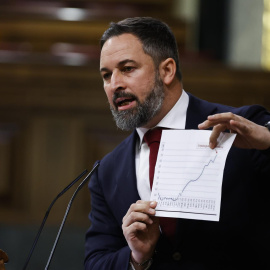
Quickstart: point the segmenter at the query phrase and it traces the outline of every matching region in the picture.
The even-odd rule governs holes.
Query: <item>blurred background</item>
[[[0,5],[0,246],[9,256],[10,261],[6,266],[7,270],[22,269],[44,215],[55,196],[85,169],[91,169],[95,161],[113,149],[128,133],[117,130],[111,116],[99,73],[99,39],[110,22],[133,16],[152,16],[163,20],[170,25],[178,41],[184,89],[201,98],[211,101],[236,106],[251,104],[261,104],[270,110],[270,0],[89,0],[56,0],[52,1],[1,0]],[[89,225],[90,197],[86,185],[76,197],[72,206],[49,269],[83,270],[84,248],[84,236]],[[74,187],[57,201],[51,212],[27,269],[44,269],[68,203],[76,187]]]

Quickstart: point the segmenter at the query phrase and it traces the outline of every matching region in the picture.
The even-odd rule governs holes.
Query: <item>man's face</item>
[[[164,97],[163,83],[159,77],[159,73],[156,69],[153,61],[151,57],[144,53],[141,42],[133,35],[129,34],[124,34],[119,36],[113,37],[106,41],[101,51],[100,66],[101,75],[104,83],[104,87],[110,106],[114,118],[118,127],[124,130],[131,130],[137,127],[145,126],[160,110],[162,106]]]

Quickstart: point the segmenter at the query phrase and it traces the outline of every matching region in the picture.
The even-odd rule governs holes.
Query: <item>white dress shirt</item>
[[[139,140],[137,141],[136,148],[135,164],[136,168],[137,186],[138,192],[141,199],[149,202],[151,193],[150,187],[149,176],[149,155],[150,151],[148,145],[143,140],[144,134],[149,130],[146,128],[136,128],[137,132],[139,136]],[[156,127],[161,127],[171,129],[185,129],[186,119],[186,114],[189,101],[189,97],[183,89],[182,95],[174,106],[162,120],[158,124]]]

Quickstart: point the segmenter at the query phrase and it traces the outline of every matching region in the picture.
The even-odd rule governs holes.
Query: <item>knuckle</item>
[[[220,124],[218,124],[214,126],[213,129],[214,132],[218,130],[220,126]]]
[[[134,211],[135,207],[136,209],[136,204],[134,202],[132,205],[131,203],[130,210],[133,211]]]
[[[129,217],[132,222],[134,222],[136,220],[136,216],[137,216],[135,212],[132,212],[132,214],[131,212]]]
[[[146,228],[146,224],[142,222],[136,221],[138,222],[134,222],[133,224],[133,228],[138,231],[139,229],[141,231],[145,229]]]

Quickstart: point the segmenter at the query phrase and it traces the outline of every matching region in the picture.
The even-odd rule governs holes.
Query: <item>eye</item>
[[[102,76],[103,80],[107,80],[110,79],[111,75],[111,73],[107,72],[109,73],[103,73]]]
[[[136,68],[132,66],[125,66],[122,71],[124,72],[128,72],[127,73],[132,71]]]

